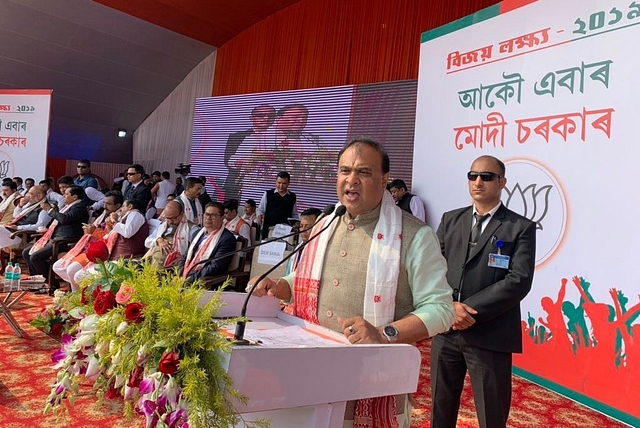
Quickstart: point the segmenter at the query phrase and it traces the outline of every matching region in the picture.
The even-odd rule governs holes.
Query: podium
[[[247,404],[233,403],[246,422],[262,418],[270,421],[272,427],[285,428],[292,427],[342,428],[346,401],[365,398],[416,392],[421,362],[419,350],[414,346],[402,344],[351,345],[343,335],[280,311],[279,301],[271,297],[252,297],[248,304],[245,338],[253,339],[257,344],[248,346],[234,346],[231,353],[226,356],[226,368],[235,388],[248,398]],[[222,293],[226,305],[221,308],[220,317],[239,316],[246,293]],[[228,326],[229,331],[233,332],[234,326]],[[262,338],[264,343],[257,343]]]

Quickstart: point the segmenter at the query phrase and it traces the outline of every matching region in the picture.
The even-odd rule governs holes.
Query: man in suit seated
[[[218,276],[227,272],[232,258],[232,253],[236,246],[236,239],[230,231],[223,227],[223,216],[224,210],[223,205],[217,202],[212,202],[206,205],[203,217],[203,226],[193,237],[186,254],[178,264],[179,272],[190,281],[206,277]],[[212,259],[217,256],[224,256],[217,259],[198,264],[201,260]],[[212,288],[217,288],[222,284],[214,284]]]
[[[60,239],[79,239],[83,234],[83,224],[88,221],[88,211],[82,201],[85,195],[84,190],[78,186],[69,186],[64,193],[64,198],[65,206],[60,210],[55,206],[50,205],[47,201],[42,201],[40,205],[43,210],[47,212],[54,220],[49,226],[45,234],[32,245],[25,248],[22,253],[31,275],[41,275],[46,276],[51,263],[50,259],[53,253],[53,241]],[[51,293],[54,288],[50,288]]]

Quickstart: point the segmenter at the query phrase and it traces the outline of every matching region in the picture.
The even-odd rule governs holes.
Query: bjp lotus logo
[[[526,185],[523,189],[518,181],[511,189],[505,186],[505,191],[508,196],[504,204],[510,209],[517,212],[535,222],[538,230],[544,230],[543,221],[548,213],[549,205],[549,195],[554,186],[549,184],[541,185],[535,183]]]
[[[4,160],[0,161],[0,178],[10,177],[9,173],[10,161],[8,160]]]
[[[15,173],[13,160],[9,154],[3,151],[0,151],[0,178],[12,177]]]
[[[563,189],[555,175],[549,168],[531,159],[514,159],[506,162],[508,181],[503,193],[503,205],[536,223],[537,233],[536,242],[536,266],[540,265],[551,257],[559,247],[566,232],[568,221],[568,206]]]

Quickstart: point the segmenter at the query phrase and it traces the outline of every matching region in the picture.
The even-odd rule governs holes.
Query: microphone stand
[[[261,275],[258,278],[252,286],[248,293],[241,310],[240,317],[246,317],[246,314],[249,301],[258,284],[276,269],[293,256],[304,249],[310,242],[318,237],[322,233],[329,228],[334,221],[346,213],[346,208],[342,205],[336,209],[336,215],[318,232],[312,236],[308,240],[271,268]],[[244,339],[244,333],[246,326],[246,321],[237,322],[234,337],[234,344],[243,346],[251,344],[248,340]]]
[[[314,224],[308,228],[296,231],[283,236],[271,238],[257,243],[253,245],[209,258],[201,260],[191,266],[186,276],[190,275],[193,271],[195,267],[205,263],[216,261],[236,254],[246,252],[254,249],[262,245],[278,241],[294,236],[298,235],[314,227],[326,216],[332,214],[335,208],[335,205],[327,205],[323,211],[322,215],[318,218]]]

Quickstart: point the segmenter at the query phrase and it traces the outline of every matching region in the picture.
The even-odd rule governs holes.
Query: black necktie
[[[474,213],[474,217],[476,221],[471,233],[469,244],[472,246],[476,245],[481,234],[482,230],[482,224],[488,217],[489,219],[490,214],[480,215],[478,213]]]

